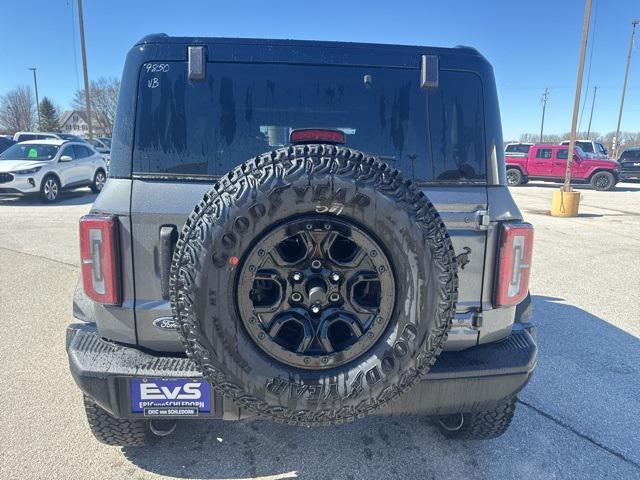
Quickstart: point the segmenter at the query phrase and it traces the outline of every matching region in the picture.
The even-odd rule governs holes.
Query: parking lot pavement
[[[305,429],[262,422],[231,423],[193,422],[180,426],[174,435],[151,447],[123,449],[101,445],[92,438],[84,419],[80,395],[68,373],[64,345],[65,325],[71,321],[71,299],[78,273],[76,219],[90,208],[91,195],[75,195],[52,207],[33,202],[0,200],[0,316],[5,327],[0,339],[0,359],[7,374],[0,397],[0,478],[158,478],[164,476],[183,478],[343,479],[412,478],[640,478],[640,343],[638,254],[640,250],[640,184],[621,184],[616,192],[583,191],[580,218],[559,219],[548,216],[552,186],[537,184],[511,190],[527,220],[537,227],[532,282],[534,321],[539,325],[539,366],[530,385],[520,394],[520,402],[512,427],[502,438],[484,442],[454,442],[443,438],[425,418],[372,418],[341,427]]]

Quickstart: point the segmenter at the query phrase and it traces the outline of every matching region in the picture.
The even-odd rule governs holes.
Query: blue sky
[[[475,46],[493,63],[496,74],[505,139],[517,138],[522,132],[539,132],[541,109],[540,99],[545,86],[551,88],[544,131],[551,133],[561,133],[569,130],[575,89],[584,0],[485,1],[332,1],[315,2],[293,1],[161,1],[85,0],[84,7],[89,77],[120,76],[126,53],[133,43],[146,34],[154,32],[183,35],[312,39],[448,46],[461,44]],[[48,95],[66,109],[73,92],[83,83],[77,24],[76,0],[2,1],[0,36],[0,95],[19,85],[32,85],[30,66],[37,66],[40,97]],[[586,130],[593,85],[598,87],[592,131],[603,133],[615,130],[632,18],[640,18],[640,0],[593,0],[592,25],[593,54],[591,60],[588,102],[581,126]],[[623,130],[640,131],[640,30],[636,36],[622,126]],[[584,82],[586,88],[591,48],[589,44]]]

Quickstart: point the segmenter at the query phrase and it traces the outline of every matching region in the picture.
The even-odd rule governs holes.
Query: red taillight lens
[[[95,215],[91,214],[81,217],[80,222],[80,243],[81,265],[84,290],[88,297],[96,301],[105,304],[120,305],[120,286],[118,264],[118,251],[117,238],[118,226],[116,217],[108,215]]]
[[[340,130],[320,129],[297,129],[290,132],[290,144],[303,143],[323,142],[337,144],[346,144],[346,136],[344,132]]]
[[[500,237],[498,270],[494,302],[495,306],[507,306],[516,305],[524,299],[528,292],[532,257],[534,229],[532,225],[527,223],[503,223]]]

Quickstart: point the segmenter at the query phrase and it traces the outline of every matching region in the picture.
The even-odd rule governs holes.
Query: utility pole
[[[565,192],[571,192],[571,168],[573,160],[573,155],[575,146],[577,122],[578,118],[579,108],[582,91],[582,83],[584,68],[584,64],[590,21],[590,17],[592,0],[587,0],[583,23],[582,38],[578,71],[573,111],[571,130],[564,184],[561,190]]]
[[[41,126],[40,109],[38,91],[36,69],[35,67],[31,67],[29,68],[33,73],[34,81],[35,93],[36,101],[37,113],[38,123],[38,127],[37,131],[40,131]]]
[[[93,137],[92,121],[90,101],[90,96],[88,72],[87,66],[86,53],[84,30],[83,15],[82,0],[77,0],[78,8],[79,24],[81,44],[81,49],[83,65],[86,110],[89,138],[92,139]]]
[[[594,109],[595,101],[598,86],[594,86],[594,88],[592,102],[588,126],[587,135],[587,140],[589,137]]]
[[[620,142],[620,138],[619,140],[621,121],[622,115],[625,96],[629,70],[634,40],[635,30],[639,22],[638,20],[632,20],[632,30],[630,40],[627,60],[624,79],[619,113],[616,131],[616,135],[614,141],[614,154],[613,158],[615,159],[618,157],[618,153]]]
[[[539,143],[543,143],[543,135],[544,123],[546,107],[548,99],[548,87],[545,87],[545,89],[543,95],[541,99],[543,106],[541,124]]]

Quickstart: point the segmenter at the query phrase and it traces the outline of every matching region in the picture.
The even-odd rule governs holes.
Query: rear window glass
[[[578,146],[585,152],[588,153],[594,153],[593,146],[594,145],[590,142],[583,142],[577,141],[576,144]]]
[[[211,63],[206,64],[206,80],[199,82],[188,82],[185,62],[168,62],[161,70],[143,67],[140,72],[133,164],[135,173],[167,173],[193,175],[221,175],[252,156],[289,144],[289,135],[292,129],[305,128],[339,129],[346,134],[346,146],[374,154],[416,180],[484,180],[486,171],[483,102],[480,78],[472,73],[441,71],[440,88],[429,91],[419,89],[419,70],[385,68],[270,64]]]
[[[528,153],[529,149],[530,149],[530,145],[508,145],[506,148],[505,152],[510,153]]]
[[[559,149],[556,154],[557,159],[566,160],[568,157],[568,149]]]

